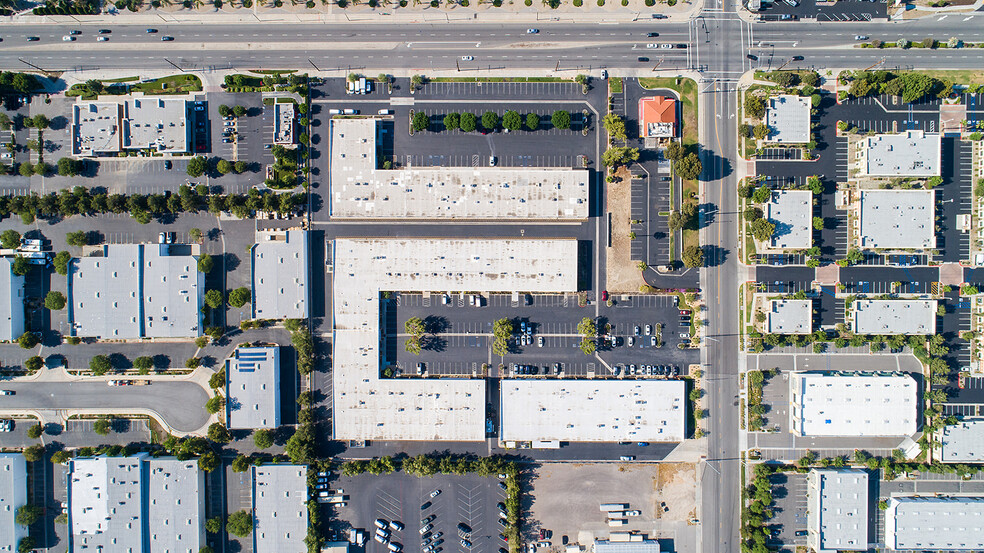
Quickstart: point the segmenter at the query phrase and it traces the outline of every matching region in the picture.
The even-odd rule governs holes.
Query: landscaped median
[[[72,85],[65,93],[66,96],[80,96],[82,100],[93,100],[100,95],[122,95],[139,92],[149,95],[180,94],[202,91],[202,83],[199,77],[189,74],[181,74],[142,81],[137,77],[128,77],[102,80],[92,79],[85,82]]]

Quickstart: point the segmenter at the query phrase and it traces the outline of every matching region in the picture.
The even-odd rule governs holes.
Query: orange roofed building
[[[657,96],[656,97],[640,98],[639,105],[640,137],[645,138],[673,138],[677,136],[676,99],[667,97]]]

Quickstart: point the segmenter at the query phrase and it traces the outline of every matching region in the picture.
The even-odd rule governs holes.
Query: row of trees
[[[509,351],[508,340],[512,337],[514,330],[514,326],[512,320],[508,318],[502,318],[493,322],[493,343],[492,345],[493,353],[501,357],[506,355]]]
[[[247,194],[213,194],[205,184],[194,188],[183,184],[177,193],[153,194],[110,194],[102,192],[93,194],[89,189],[81,186],[41,195],[35,194],[12,196],[0,196],[0,220],[12,214],[19,214],[24,224],[31,224],[38,218],[70,217],[76,215],[92,216],[107,213],[128,213],[142,224],[149,223],[153,218],[182,212],[195,213],[204,210],[217,215],[222,212],[228,212],[240,218],[247,218],[257,211],[278,212],[283,215],[292,214],[307,203],[306,194],[262,192],[254,188]]]
[[[501,118],[495,111],[485,111],[480,117],[473,113],[467,112],[460,113],[456,112],[445,114],[441,120],[446,130],[461,130],[465,132],[472,132],[478,129],[479,122],[484,130],[491,132],[497,130],[501,124],[502,128],[512,131],[517,131],[525,127],[528,131],[537,131],[542,125],[542,117],[534,113],[529,113],[524,116],[513,110],[506,110]],[[551,115],[550,122],[554,128],[563,129],[569,129],[571,125],[571,114],[564,110],[557,110]],[[431,124],[431,118],[423,112],[417,110],[411,120],[411,126],[414,131],[423,131],[429,129]]]
[[[425,333],[425,326],[423,320],[418,317],[410,317],[405,323],[405,331],[409,336],[405,343],[405,351],[418,356],[422,349],[422,339]]]
[[[921,74],[908,72],[897,74],[890,71],[859,71],[852,73],[843,73],[841,78],[851,82],[845,94],[851,97],[863,97],[875,94],[888,94],[902,97],[904,102],[911,103],[930,95],[942,98],[949,96],[952,92],[953,86],[952,82]]]

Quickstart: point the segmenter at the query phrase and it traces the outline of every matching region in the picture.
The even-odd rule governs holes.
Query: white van
[[[344,109],[342,114],[349,115],[357,115],[359,112],[359,110],[351,109]]]
[[[382,110],[378,110],[377,114],[380,115],[388,115],[392,114],[392,110],[386,109],[380,109]]]
[[[342,112],[342,110],[338,109],[329,109],[328,112],[329,115],[340,115]]]
[[[391,552],[395,553],[399,553],[402,549],[401,545],[396,543],[390,543],[386,546]]]

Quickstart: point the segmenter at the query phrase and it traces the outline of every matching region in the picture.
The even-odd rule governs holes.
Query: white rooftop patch
[[[302,465],[265,465],[251,468],[253,480],[252,501],[254,519],[253,540],[253,552],[258,553],[306,553],[308,549],[304,541],[307,534],[308,514],[306,503],[308,499],[307,476],[307,467]]]
[[[227,382],[226,395],[226,411],[228,419],[228,429],[273,429],[280,426],[280,389],[279,385],[280,357],[280,350],[278,346],[270,347],[244,347],[236,349],[225,365]]]
[[[766,205],[766,218],[776,225],[775,229],[770,240],[770,244],[773,248],[786,249],[808,249],[812,247],[812,218],[813,208],[812,204],[813,196],[812,192],[807,190],[778,190],[772,192],[770,200]]]
[[[330,213],[333,218],[352,218],[497,219],[586,219],[588,215],[588,172],[584,170],[528,167],[518,168],[489,167],[489,159],[483,157],[475,167],[407,167],[391,170],[377,169],[376,132],[384,132],[374,119],[332,119],[330,134]]]
[[[984,461],[984,419],[965,419],[960,421],[955,425],[947,425],[943,427],[943,432],[937,457],[941,462],[970,463],[978,463]]]
[[[874,177],[927,177],[940,175],[941,161],[941,135],[937,133],[925,133],[916,129],[896,134],[883,134],[861,138],[856,145],[856,158],[860,175]]]
[[[810,120],[811,98],[789,95],[769,97],[766,114],[766,123],[771,132],[765,141],[779,143],[808,143],[810,139]]]
[[[908,496],[890,497],[885,514],[885,547],[895,550],[984,550],[984,497],[973,496],[926,497]]]
[[[25,277],[12,274],[13,258],[0,258],[0,340],[14,341],[24,333],[25,325]]]
[[[684,440],[687,411],[684,380],[645,381],[639,380],[526,380],[502,380],[500,386],[501,440],[506,441],[554,441],[607,442],[630,441],[675,442]]]
[[[147,149],[163,153],[183,153],[189,151],[191,129],[187,122],[187,98],[167,98],[148,96],[134,96],[112,101],[84,101],[74,104],[72,127],[73,154],[77,156],[90,156],[112,154],[126,150],[142,150]]]
[[[382,440],[434,440],[479,441],[485,439],[485,380],[464,378],[380,379],[380,363],[393,363],[380,348],[380,294],[384,291],[405,291],[409,292],[451,290],[478,292],[572,292],[577,290],[577,240],[387,239],[339,239],[334,242],[334,287],[333,291],[334,339],[333,422],[335,439]]]
[[[861,192],[859,215],[860,238],[862,247],[872,249],[931,249],[936,247],[935,216],[935,193],[931,190],[866,190]]]
[[[768,301],[767,322],[767,331],[771,334],[809,334],[813,332],[812,325],[813,318],[812,305],[812,300],[777,299]]]
[[[28,536],[28,527],[16,523],[16,510],[28,504],[27,477],[26,461],[21,453],[0,453],[0,552],[11,552],[16,551],[20,539]]]
[[[817,552],[833,552],[847,550],[854,551],[867,550],[868,540],[868,475],[864,470],[848,469],[816,469],[810,471],[807,480],[808,546]]]
[[[257,242],[252,251],[253,318],[282,319],[289,318],[304,319],[308,317],[310,254],[308,232],[303,230],[257,232]]]
[[[917,383],[910,375],[902,373],[883,373],[847,372],[828,373],[814,372],[791,373],[790,380],[790,427],[792,433],[802,436],[910,436],[917,431]]]
[[[889,335],[901,334],[906,335],[927,335],[936,333],[937,305],[937,300],[903,299],[893,300],[856,300],[852,303],[854,332],[860,334]]]

